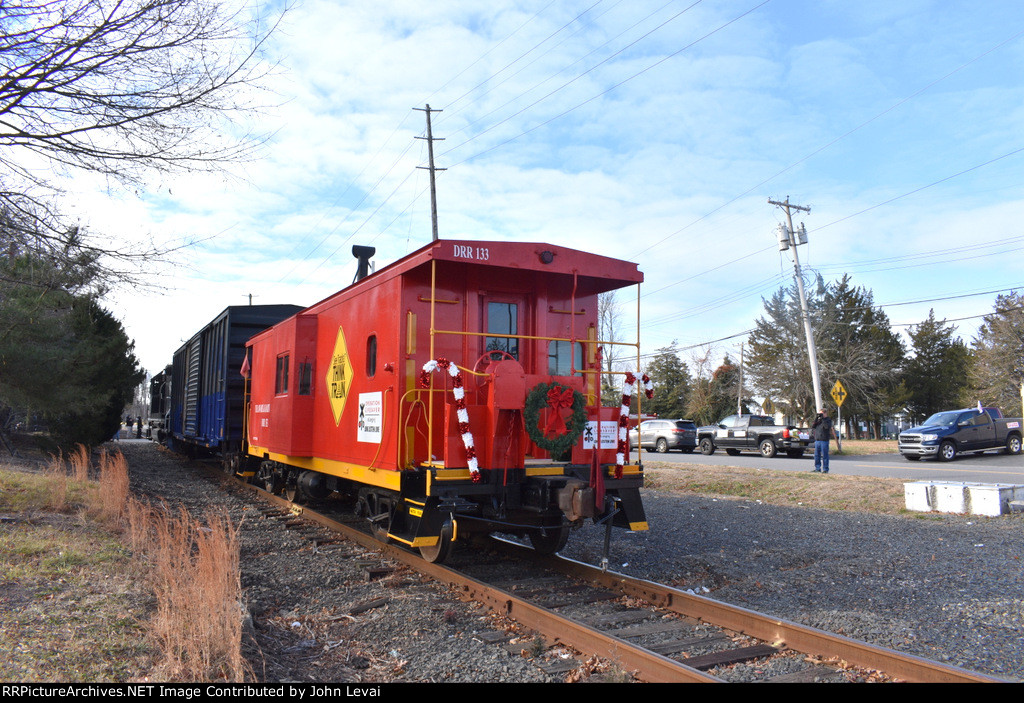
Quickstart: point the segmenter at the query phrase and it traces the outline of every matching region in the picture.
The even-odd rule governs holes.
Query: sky
[[[270,43],[266,59],[275,66],[266,108],[252,128],[268,136],[256,159],[216,176],[164,178],[136,191],[83,193],[83,225],[118,239],[201,240],[178,255],[176,267],[153,269],[153,289],[115,291],[106,301],[135,342],[136,355],[151,374],[170,362],[173,351],[229,305],[285,303],[310,305],[351,283],[355,271],[352,244],[374,245],[378,269],[431,241],[425,111],[430,105],[437,177],[438,234],[444,239],[533,241],[572,247],[636,262],[645,276],[640,305],[643,354],[674,343],[686,362],[710,348],[714,359],[737,357],[767,298],[794,279],[792,252],[779,252],[775,230],[786,214],[769,199],[811,208],[793,215],[807,229],[808,243],[796,249],[806,278],[851,276],[852,285],[867,287],[901,334],[935,310],[968,344],[999,293],[1024,288],[1024,9],[1018,1],[626,0],[438,0],[428,3],[399,0],[303,0],[292,6]],[[627,320],[636,313],[635,291],[621,292],[619,303]]]

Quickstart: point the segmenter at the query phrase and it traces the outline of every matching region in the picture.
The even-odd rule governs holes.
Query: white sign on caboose
[[[358,400],[357,441],[371,443],[381,443],[382,439],[383,409],[383,400],[381,392],[359,393]]]
[[[600,429],[600,449],[616,449],[618,445],[618,422],[606,420],[601,422]],[[598,440],[598,423],[592,420],[587,423],[583,433],[583,449],[594,449]]]

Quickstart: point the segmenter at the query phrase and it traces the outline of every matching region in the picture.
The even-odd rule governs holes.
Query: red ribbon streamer
[[[545,429],[545,435],[553,431],[558,434],[564,434],[568,431],[560,412],[562,409],[572,407],[573,397],[573,390],[570,388],[563,388],[553,387],[548,391],[547,400],[550,410],[548,417],[547,425]]]

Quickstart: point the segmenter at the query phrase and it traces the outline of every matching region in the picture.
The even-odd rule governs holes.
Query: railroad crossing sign
[[[837,380],[830,392],[831,396],[838,406],[840,407],[847,396],[847,391],[840,381]]]

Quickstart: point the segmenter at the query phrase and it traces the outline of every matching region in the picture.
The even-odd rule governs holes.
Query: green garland
[[[567,423],[567,431],[552,438],[545,437],[539,426],[540,410],[548,406],[548,394],[551,389],[556,388],[563,392],[569,388],[556,382],[546,384],[541,383],[534,387],[527,397],[524,410],[524,423],[530,439],[540,448],[548,452],[554,457],[560,457],[575,445],[587,424],[587,416],[585,410],[585,397],[577,391],[573,390],[572,414]]]

